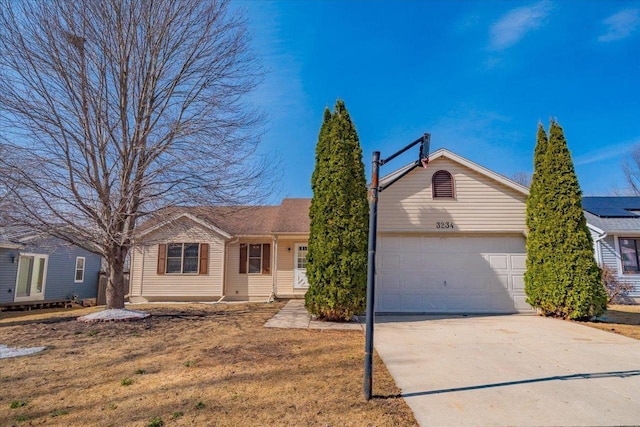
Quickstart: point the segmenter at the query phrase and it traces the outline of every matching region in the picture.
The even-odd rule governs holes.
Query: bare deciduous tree
[[[631,151],[630,155],[623,161],[622,166],[627,186],[628,192],[636,196],[640,196],[640,144],[637,144]]]
[[[261,117],[244,99],[260,80],[261,71],[249,47],[244,16],[230,8],[228,0],[52,0],[3,2],[0,12],[0,122],[3,132],[0,184],[4,184],[12,208],[5,214],[12,222],[29,226],[103,254],[108,264],[107,309],[124,307],[123,268],[136,225],[144,216],[171,205],[232,204],[255,199],[269,183],[268,165],[256,155]]]
[[[530,173],[521,171],[520,172],[516,172],[510,177],[512,181],[514,181],[524,186],[529,187],[531,182],[532,177]]]

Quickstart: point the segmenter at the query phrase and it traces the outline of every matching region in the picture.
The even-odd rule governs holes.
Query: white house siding
[[[194,300],[210,301],[215,300],[222,296],[223,273],[225,245],[224,239],[216,233],[197,224],[187,219],[183,219],[177,224],[167,226],[145,237],[145,244],[134,248],[133,254],[130,296],[131,301]],[[159,243],[209,243],[208,273],[203,275],[193,274],[167,274],[159,275],[157,271],[158,247]]]
[[[632,283],[635,287],[635,291],[629,294],[635,298],[640,298],[640,275],[625,275],[621,274],[621,262],[618,251],[616,250],[617,246],[617,236],[612,235],[608,235],[604,239],[600,241],[600,250],[603,264],[613,269],[619,273],[618,276],[621,281]]]
[[[272,274],[239,274],[240,248],[240,243],[253,244],[266,243],[271,244],[271,272],[273,272],[273,239],[264,237],[242,239],[227,246],[226,276],[225,291],[225,300],[250,301],[265,300],[270,297],[273,290],[273,278]]]
[[[473,313],[530,311],[530,307],[525,301],[523,278],[526,253],[524,246],[526,194],[470,168],[445,157],[439,157],[430,162],[427,169],[417,168],[380,194],[378,229],[380,246],[377,268],[377,312],[468,312]],[[431,186],[433,173],[443,169],[452,175],[454,182],[454,198],[433,199]]]
[[[380,194],[378,232],[433,232],[444,233],[489,232],[493,233],[508,232],[525,232],[525,209],[526,195],[455,162],[443,157],[431,161],[426,170],[419,167]],[[431,189],[431,177],[437,170],[446,170],[452,174],[455,184],[455,199],[433,199]],[[438,223],[453,222],[454,228],[437,228]]]
[[[282,298],[296,298],[304,296],[307,289],[294,288],[294,274],[293,270],[294,266],[295,247],[295,243],[306,244],[309,238],[301,236],[300,238],[278,238],[277,261],[276,286],[276,296]]]

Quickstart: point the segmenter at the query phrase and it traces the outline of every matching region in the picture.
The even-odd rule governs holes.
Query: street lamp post
[[[373,355],[374,327],[375,275],[376,271],[375,265],[377,227],[377,216],[378,194],[405,176],[419,166],[427,167],[430,142],[430,134],[426,133],[421,137],[385,159],[381,159],[379,150],[373,152],[371,185],[369,192],[369,205],[370,209],[369,224],[368,250],[367,290],[366,309],[364,386],[365,400],[370,400],[372,396],[373,376]],[[379,182],[379,168],[419,143],[420,145],[419,159],[413,165],[382,186]]]

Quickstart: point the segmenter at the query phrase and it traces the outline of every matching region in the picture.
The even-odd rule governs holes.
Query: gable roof
[[[310,199],[284,199],[280,206],[208,206],[174,207],[166,208],[150,218],[139,226],[136,234],[139,238],[184,218],[191,220],[215,232],[228,239],[234,236],[267,236],[280,233],[309,233],[309,220],[308,216],[310,203]]]
[[[440,158],[446,158],[451,160],[504,185],[526,196],[529,194],[529,188],[491,170],[473,162],[444,148],[441,148],[429,154],[429,163]],[[410,169],[415,168],[415,161],[387,175],[383,176],[380,180],[381,186]]]
[[[24,247],[24,241],[33,236],[38,234],[32,230],[25,227],[11,226],[2,226],[0,229],[0,247],[5,248],[14,249],[18,249]]]
[[[588,197],[582,197],[582,206],[585,213],[585,218],[589,224],[605,232],[629,232],[640,233],[640,197]]]

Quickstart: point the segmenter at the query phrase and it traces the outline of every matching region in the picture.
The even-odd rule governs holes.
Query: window
[[[296,259],[297,269],[302,269],[306,270],[307,260],[308,248],[307,246],[299,245],[297,248],[296,255]]]
[[[160,244],[158,248],[158,264],[157,273],[161,275],[165,274],[207,274],[208,270],[208,255],[209,245],[204,243],[203,244],[195,243],[171,243],[167,244]]]
[[[239,274],[270,274],[270,244],[261,243],[253,244],[246,244],[244,243],[240,245]]]
[[[454,183],[452,175],[449,172],[442,170],[435,172],[432,178],[432,186],[433,198],[455,198],[454,189]]]
[[[74,282],[77,283],[82,283],[84,278],[85,264],[85,257],[76,257],[75,271]]]
[[[622,260],[622,268],[624,274],[640,274],[640,255],[639,251],[640,245],[640,238],[620,238],[619,241]]]

